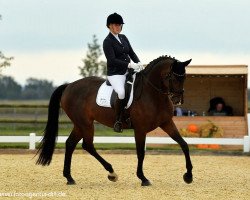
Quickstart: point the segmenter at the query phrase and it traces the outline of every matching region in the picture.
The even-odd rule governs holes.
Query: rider
[[[108,15],[106,25],[110,32],[103,42],[103,48],[107,61],[107,78],[110,83],[115,91],[118,95],[114,108],[115,108],[116,121],[114,125],[114,131],[118,132],[122,132],[122,114],[124,110],[125,105],[124,105],[123,101],[125,97],[125,83],[126,75],[128,68],[132,68],[137,71],[138,71],[142,68],[142,64],[141,64],[139,59],[133,50],[126,36],[119,33],[122,31],[122,27],[124,23],[122,17],[116,13]]]

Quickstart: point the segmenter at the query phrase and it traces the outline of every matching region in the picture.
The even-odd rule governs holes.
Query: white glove
[[[136,63],[140,66],[140,71],[144,69],[144,67],[142,63],[140,62]]]
[[[139,64],[137,63],[129,63],[128,67],[131,68],[132,68],[136,71],[140,71],[141,69],[139,68],[141,68]]]

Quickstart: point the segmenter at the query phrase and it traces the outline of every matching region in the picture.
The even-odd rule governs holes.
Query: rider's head
[[[111,14],[107,17],[106,27],[107,26],[109,28],[112,33],[117,34],[121,32],[123,24],[124,24],[123,19],[119,14],[115,13]]]

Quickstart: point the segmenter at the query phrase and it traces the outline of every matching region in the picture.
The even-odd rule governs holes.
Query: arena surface
[[[96,160],[88,154],[76,152],[73,156],[72,167],[72,175],[77,184],[72,186],[66,185],[66,180],[62,175],[64,153],[55,154],[52,162],[50,166],[44,167],[35,165],[34,154],[4,154],[0,155],[0,170],[1,174],[0,189],[0,199],[98,199],[102,200],[109,199],[125,199],[148,199],[152,200],[171,199],[179,199],[183,200],[192,199],[227,199],[250,199],[250,156],[201,156],[195,155],[191,156],[194,168],[193,172],[194,176],[194,183],[187,185],[182,178],[185,168],[184,155],[146,155],[144,166],[144,170],[146,177],[148,177],[153,185],[149,187],[141,187],[140,182],[136,175],[137,157],[133,154],[102,154],[105,159],[112,164],[115,171],[119,177],[117,182],[110,182],[107,178],[108,174]],[[15,195],[20,197],[2,197],[5,195]],[[42,195],[47,197],[40,197]]]

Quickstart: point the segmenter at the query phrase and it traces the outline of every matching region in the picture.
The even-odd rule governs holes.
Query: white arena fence
[[[250,136],[245,136],[242,138],[192,138],[184,137],[184,140],[189,144],[209,144],[230,145],[242,145],[243,147],[243,152],[246,152],[244,153],[250,152]],[[30,133],[30,135],[28,136],[0,136],[0,143],[29,143],[29,149],[31,150],[35,150],[36,148],[36,143],[40,142],[42,138],[42,136],[38,136],[37,137],[35,133]],[[95,137],[94,138],[94,143],[103,143],[108,144],[106,143],[125,144],[135,144],[135,140],[134,137],[105,137],[97,136]],[[146,140],[146,145],[149,144],[176,144],[176,142],[169,137],[147,137]],[[59,136],[57,139],[57,143],[65,143],[68,137],[69,136]],[[83,142],[81,140],[79,143]]]

